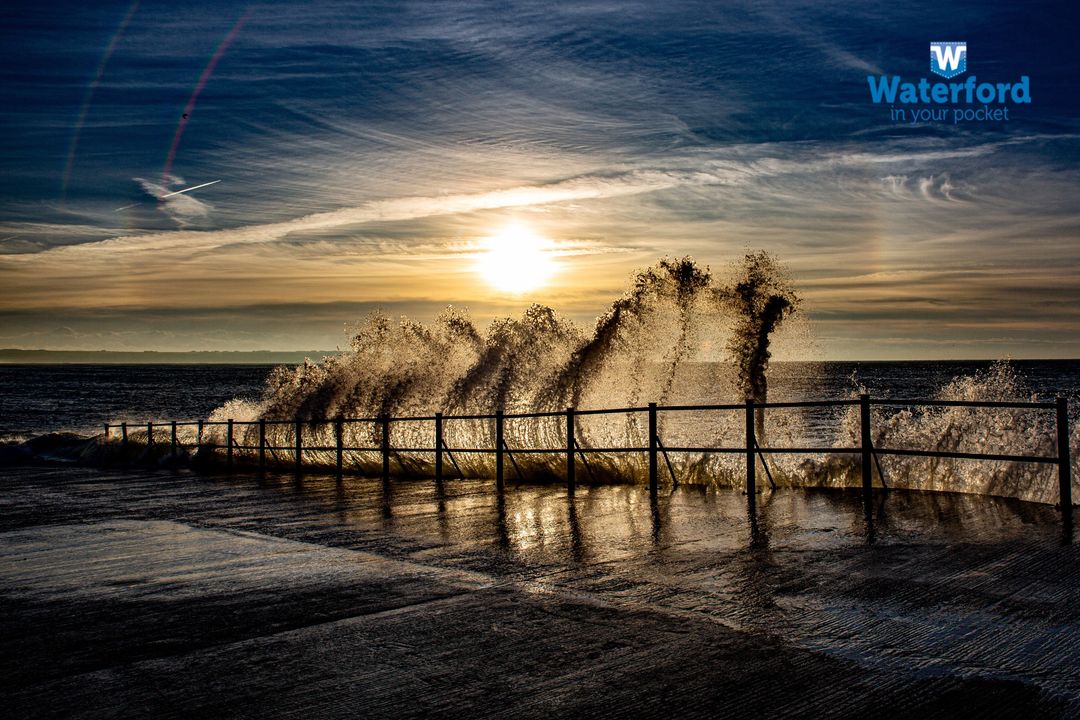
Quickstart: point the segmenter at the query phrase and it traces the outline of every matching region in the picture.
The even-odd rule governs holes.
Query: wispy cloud
[[[993,153],[999,145],[990,142],[976,147],[949,149],[914,149],[904,153],[871,153],[861,150],[814,151],[797,147],[793,156],[750,159],[700,156],[674,157],[675,167],[620,170],[584,175],[542,184],[521,186],[478,193],[404,197],[369,201],[358,206],[311,214],[289,220],[208,231],[172,231],[120,236],[49,249],[51,256],[83,256],[89,253],[114,253],[169,250],[196,252],[231,245],[275,242],[296,236],[346,229],[370,223],[395,222],[505,208],[523,208],[630,196],[682,187],[705,186],[745,186],[764,179],[787,175],[813,176],[831,170],[890,164],[915,165],[983,156]],[[207,215],[212,206],[189,195],[176,195],[162,200],[168,213],[182,223]],[[918,193],[929,199],[932,193],[949,200],[955,187],[945,175],[918,180]],[[159,199],[175,188],[136,178],[149,196]],[[894,192],[900,176],[886,176]],[[182,185],[184,180],[174,177],[173,185]],[[766,147],[764,152],[786,150]]]

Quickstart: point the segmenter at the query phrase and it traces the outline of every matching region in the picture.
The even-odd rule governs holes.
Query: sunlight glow
[[[557,266],[552,254],[552,244],[523,224],[514,223],[505,227],[495,234],[483,240],[484,253],[479,256],[476,269],[493,288],[506,293],[520,293],[535,289],[545,284],[556,271]]]

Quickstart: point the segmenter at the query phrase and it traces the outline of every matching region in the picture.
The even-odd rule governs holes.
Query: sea
[[[105,423],[137,423],[206,419],[213,411],[234,398],[257,400],[274,365],[98,364],[0,364],[0,441],[19,441],[50,432],[71,432],[90,437],[103,432]],[[835,399],[849,397],[860,385],[876,396],[898,398],[933,398],[952,380],[987,372],[993,361],[880,361],[872,362],[775,362],[769,370],[770,400],[778,401]],[[1080,407],[1080,360],[1017,360],[1010,363],[1027,390],[1042,399],[1060,396],[1069,398],[1074,415]],[[826,415],[817,422],[817,434],[828,434]]]

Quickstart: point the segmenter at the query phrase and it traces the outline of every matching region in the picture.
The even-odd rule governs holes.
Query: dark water
[[[994,361],[876,361],[869,362],[774,363],[770,371],[770,392],[789,400],[802,399],[824,399],[845,396],[854,388],[853,377],[875,397],[882,396],[897,398],[929,398],[954,379],[987,370]],[[1033,392],[1045,399],[1062,396],[1075,400],[1080,397],[1080,360],[1017,360],[1010,363]]]
[[[770,401],[792,401],[847,398],[860,384],[874,397],[886,397],[900,399],[934,398],[948,384],[958,378],[969,377],[988,371],[994,361],[878,361],[868,362],[774,363],[770,371]],[[1080,360],[1056,360],[1034,361],[1023,360],[1010,363],[1031,394],[1037,394],[1042,401],[1059,396],[1068,398],[1074,420],[1080,410]],[[843,409],[839,408],[820,408],[803,411],[802,418],[807,439],[829,443],[835,439],[835,426]]]
[[[101,433],[105,422],[201,419],[226,401],[239,396],[258,397],[271,365],[0,365],[0,439],[26,438],[46,432],[63,430],[89,434]]]
[[[257,399],[271,365],[0,365],[0,439],[24,438],[46,432],[64,430],[88,434],[100,433],[104,422],[138,422],[203,418],[228,400],[239,397]],[[848,396],[853,387],[853,376],[876,396],[909,397],[932,397],[952,379],[987,369],[991,361],[925,361],[917,362],[865,362],[775,363],[770,373],[770,398],[775,400],[826,399]],[[1075,402],[1080,395],[1080,360],[1059,361],[1015,361],[1013,365],[1033,391],[1043,397],[1066,396]],[[827,426],[829,417],[823,415],[818,421]]]

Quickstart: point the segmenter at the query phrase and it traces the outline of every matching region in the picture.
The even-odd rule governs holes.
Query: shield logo
[[[952,78],[967,71],[967,43],[963,41],[955,41],[953,42],[930,42],[930,71],[945,78]]]

